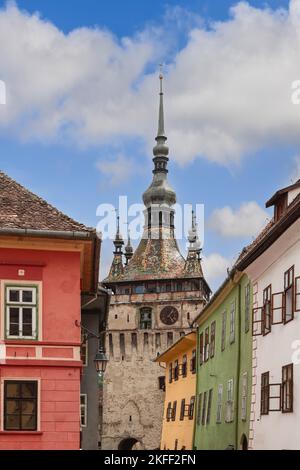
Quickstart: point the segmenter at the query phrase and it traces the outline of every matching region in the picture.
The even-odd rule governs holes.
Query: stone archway
[[[248,440],[246,435],[244,433],[241,438],[241,444],[240,442],[241,448],[241,450],[246,451],[248,450]]]
[[[118,450],[126,451],[129,450],[138,450],[142,449],[141,443],[137,439],[129,437],[122,440],[120,442],[118,446]]]

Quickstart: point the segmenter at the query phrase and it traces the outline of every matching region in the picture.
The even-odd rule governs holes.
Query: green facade
[[[251,285],[246,275],[242,275],[238,280],[228,279],[200,316],[198,320],[197,349],[197,398],[194,437],[194,448],[199,450],[204,449],[210,449],[223,450],[227,448],[241,449],[249,440],[249,426],[251,399],[252,333],[252,290]],[[205,344],[205,333],[209,327],[209,340],[211,344],[211,326],[215,321],[215,347],[210,347],[208,360],[200,364],[200,337],[203,333],[203,340]],[[226,319],[225,335],[223,329],[223,345],[222,342],[222,329]],[[248,302],[246,292],[248,288]],[[206,391],[206,401],[204,396]]]

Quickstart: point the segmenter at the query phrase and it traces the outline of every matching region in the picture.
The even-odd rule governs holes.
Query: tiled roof
[[[0,229],[22,229],[59,231],[90,232],[95,230],[81,224],[64,214],[41,198],[28,190],[1,171],[0,172]]]
[[[274,218],[268,223],[253,242],[243,249],[234,267],[238,269],[244,269],[246,261],[252,255],[261,247],[262,251],[264,246],[269,247],[268,242],[277,238],[287,229],[294,220],[294,218],[297,218],[296,210],[300,209],[300,193],[290,204],[281,218],[275,222]]]
[[[175,279],[188,279],[203,278],[200,260],[193,264],[193,270],[188,270],[184,259],[179,250],[177,242],[175,238],[162,238],[158,239],[146,238],[142,238],[132,258],[127,266],[115,277],[109,276],[102,282],[124,282],[145,281]]]

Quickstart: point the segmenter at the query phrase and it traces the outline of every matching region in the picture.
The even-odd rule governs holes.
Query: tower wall
[[[137,447],[152,450],[160,447],[164,395],[164,391],[159,389],[159,377],[165,377],[165,369],[152,361],[160,353],[180,338],[180,335],[190,331],[189,325],[203,307],[203,301],[199,291],[183,292],[127,295],[116,295],[112,297],[109,315],[106,343],[110,358],[105,375],[103,406],[104,413],[103,420],[102,449],[116,450],[128,438],[138,441]],[[165,326],[160,319],[160,312],[164,306],[173,306],[178,310],[179,316],[178,321],[172,326]],[[150,307],[152,311],[152,328],[144,330],[139,328],[139,315],[142,307]]]

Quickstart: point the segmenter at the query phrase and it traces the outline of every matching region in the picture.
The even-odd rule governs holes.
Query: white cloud
[[[136,176],[137,173],[141,173],[142,169],[138,166],[133,159],[122,154],[118,154],[114,160],[110,160],[109,158],[105,158],[97,162],[97,169],[100,171],[107,181],[109,185],[113,186],[117,186],[121,183],[127,180],[128,181],[132,176]]]
[[[169,12],[161,27],[153,25],[134,37],[118,40],[107,30],[79,28],[66,35],[49,22],[43,20],[37,15],[29,15],[11,5],[0,11],[0,41],[1,46],[0,77],[7,84],[7,105],[0,110],[0,130],[18,135],[22,139],[58,140],[78,145],[100,145],[135,137],[145,140],[149,153],[153,142],[157,109],[156,90],[158,79],[145,71],[164,57],[172,57],[166,82],[166,123],[172,155],[178,162],[184,163],[200,156],[222,164],[237,163],[241,157],[260,148],[288,141],[300,144],[300,107],[291,104],[291,83],[300,78],[299,66],[300,48],[300,0],[291,0],[290,10],[256,9],[243,2],[232,8],[230,20],[204,26],[199,20],[192,25],[186,46],[176,53],[169,54],[173,28],[182,28],[175,9],[173,15]],[[190,23],[186,14],[184,28]]]
[[[265,211],[254,201],[250,201],[242,204],[239,208],[235,210],[228,206],[220,209],[216,209],[212,214],[208,222],[209,228],[215,231],[222,236],[227,237],[242,237],[249,238],[257,235],[266,224],[269,216],[269,214]]]
[[[204,257],[203,258],[202,262],[204,275],[209,284],[217,285],[218,281],[221,282],[227,277],[227,269],[232,267],[233,263],[232,260],[230,260],[217,253],[213,253],[209,255]]]
[[[298,155],[294,157],[293,168],[292,173],[291,171],[290,179],[287,183],[287,185],[289,185],[295,183],[299,178],[300,180],[300,155]]]

